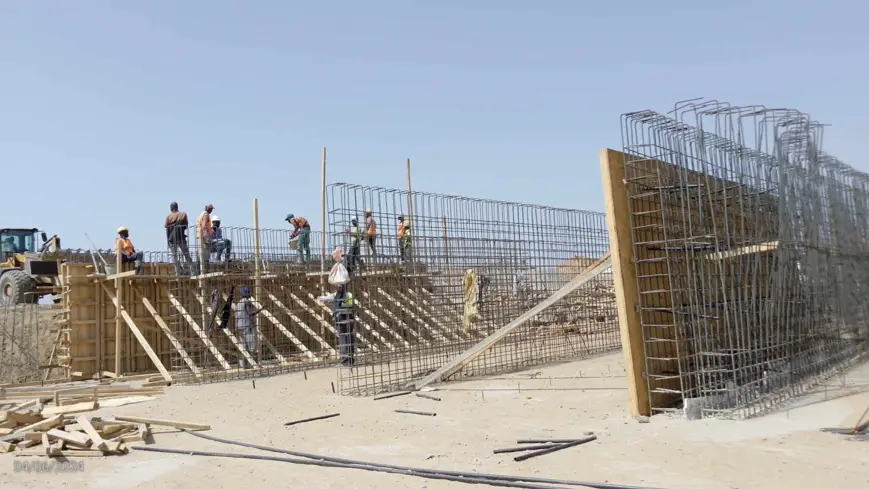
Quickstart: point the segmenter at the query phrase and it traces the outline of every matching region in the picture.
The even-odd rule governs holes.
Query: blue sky
[[[869,2],[739,1],[630,1],[612,2],[488,0],[246,1],[50,1],[2,0],[0,6],[0,157],[4,179],[1,226],[36,226],[61,235],[65,246],[86,247],[85,231],[107,249],[118,225],[128,225],[139,248],[163,249],[162,220],[172,199],[195,217],[205,203],[213,202],[225,225],[251,226],[251,198],[259,197],[261,227],[280,228],[288,211],[319,221],[320,151],[328,147],[328,180],[396,187],[405,186],[404,160],[412,159],[414,189],[563,207],[603,210],[598,161],[600,147],[620,147],[620,113],[649,108],[666,112],[676,100],[702,96],[736,103],[799,108],[832,125],[825,133],[825,149],[856,168],[868,172],[869,132],[869,42],[865,33]]]

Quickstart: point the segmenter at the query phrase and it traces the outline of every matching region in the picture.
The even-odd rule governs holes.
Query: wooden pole
[[[325,295],[325,276],[326,236],[326,147],[323,146],[321,160],[321,261],[321,270],[320,279],[321,293]]]
[[[254,237],[255,279],[255,300],[262,305],[261,296],[262,298],[262,269],[260,238],[258,212],[258,201],[255,197],[253,200],[253,215]],[[257,331],[262,331],[261,326],[261,314],[256,314],[256,327]],[[258,348],[256,353],[257,357],[257,364],[260,364],[262,360],[261,355],[262,348]]]
[[[409,225],[414,226],[417,224],[413,220],[412,198],[411,175],[411,163],[409,157],[406,161],[406,172],[408,196],[408,200],[407,204],[408,210],[407,220]],[[411,263],[411,273],[415,273],[415,263],[410,254],[413,252],[413,237],[415,229],[416,228],[412,227],[410,233],[409,239],[410,241],[409,248],[406,252],[405,258]]]
[[[121,305],[122,296],[121,285],[121,280],[117,277],[114,281],[115,288],[117,292],[117,302],[115,305],[116,310],[115,327],[115,358],[114,373],[118,376],[122,376],[121,365],[121,338],[122,328]],[[116,258],[116,266],[115,273],[118,274],[121,272],[121,250],[120,239],[116,238],[115,248]]]

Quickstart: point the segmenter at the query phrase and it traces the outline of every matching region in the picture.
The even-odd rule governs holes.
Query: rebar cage
[[[330,242],[342,243],[346,258],[358,270],[348,288],[355,295],[356,343],[355,367],[338,366],[339,392],[350,395],[367,395],[399,389],[429,373],[546,298],[602,256],[609,247],[604,214],[447,195],[338,183],[328,186]],[[497,343],[484,354],[451,376],[455,378],[498,373],[553,361],[573,359],[619,349],[620,343],[611,272],[606,272],[581,287]],[[399,226],[409,225],[409,238],[399,239]],[[369,218],[374,220],[374,247],[370,246]]]
[[[762,413],[845,367],[866,352],[869,341],[865,295],[869,282],[869,223],[867,219],[869,177],[821,151],[822,126],[796,110],[733,106],[722,102],[693,100],[677,104],[670,116],[646,110],[622,116],[625,173],[628,192],[651,407],[656,412],[696,408],[703,415],[742,417]]]

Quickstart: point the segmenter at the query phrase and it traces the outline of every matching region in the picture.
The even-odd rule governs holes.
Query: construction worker
[[[215,253],[217,262],[220,263],[222,254],[225,252],[225,262],[229,263],[232,245],[232,240],[223,237],[223,231],[220,226],[221,222],[219,216],[216,215],[211,218],[212,224],[212,229],[210,247],[210,252]]]
[[[209,259],[210,257],[210,246],[211,236],[213,232],[213,228],[210,216],[214,209],[213,204],[207,204],[198,218],[196,228],[196,235],[199,246],[199,273],[203,274],[207,273]]]
[[[165,226],[167,237],[167,242],[172,258],[175,269],[176,275],[181,275],[189,273],[192,263],[188,247],[187,240],[188,216],[186,212],[180,212],[177,202],[172,202],[170,205],[170,211],[165,220]],[[179,261],[179,250],[180,252],[180,258],[184,259],[183,266]]]
[[[121,263],[134,263],[135,269],[137,275],[142,274],[143,253],[140,251],[136,251],[129,237],[129,229],[121,225],[117,230],[118,237],[116,241],[116,250],[120,253]],[[120,270],[115,271],[120,273]]]
[[[297,249],[299,254],[300,262],[304,263],[306,260],[310,260],[310,237],[311,229],[308,220],[300,216],[294,216],[294,214],[288,214],[285,220],[292,224],[294,226],[294,230],[290,237],[291,240],[298,236],[297,245]]]
[[[254,358],[259,350],[259,337],[255,322],[255,315],[262,311],[262,308],[257,309],[254,305],[252,301],[249,287],[243,285],[240,289],[241,297],[236,305],[235,319],[236,329],[243,345],[249,354]],[[247,368],[245,359],[241,358],[239,361],[239,368]]]
[[[366,209],[364,214],[365,218],[365,225],[366,243],[373,262],[376,255],[376,222],[372,216],[372,212],[370,209]]]
[[[400,258],[402,262],[406,261],[409,257],[409,253],[411,245],[410,232],[410,222],[405,220],[404,216],[398,216],[398,230],[397,234],[399,247]]]
[[[361,268],[362,264],[361,253],[361,244],[363,237],[362,229],[360,227],[356,218],[352,218],[350,227],[348,230],[350,241],[350,253],[347,262],[347,270],[352,274],[357,265]]]
[[[336,286],[336,292],[327,295],[318,297],[317,300],[320,304],[330,303],[332,307],[334,327],[338,332],[339,360],[339,364],[343,366],[355,366],[355,360],[356,345],[355,340],[355,315],[353,294],[347,290],[347,284]]]

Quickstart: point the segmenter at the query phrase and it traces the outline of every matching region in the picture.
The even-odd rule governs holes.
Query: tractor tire
[[[18,304],[33,303],[39,302],[35,294],[31,294],[34,288],[32,278],[20,270],[10,270],[0,275],[0,306],[10,306]]]

